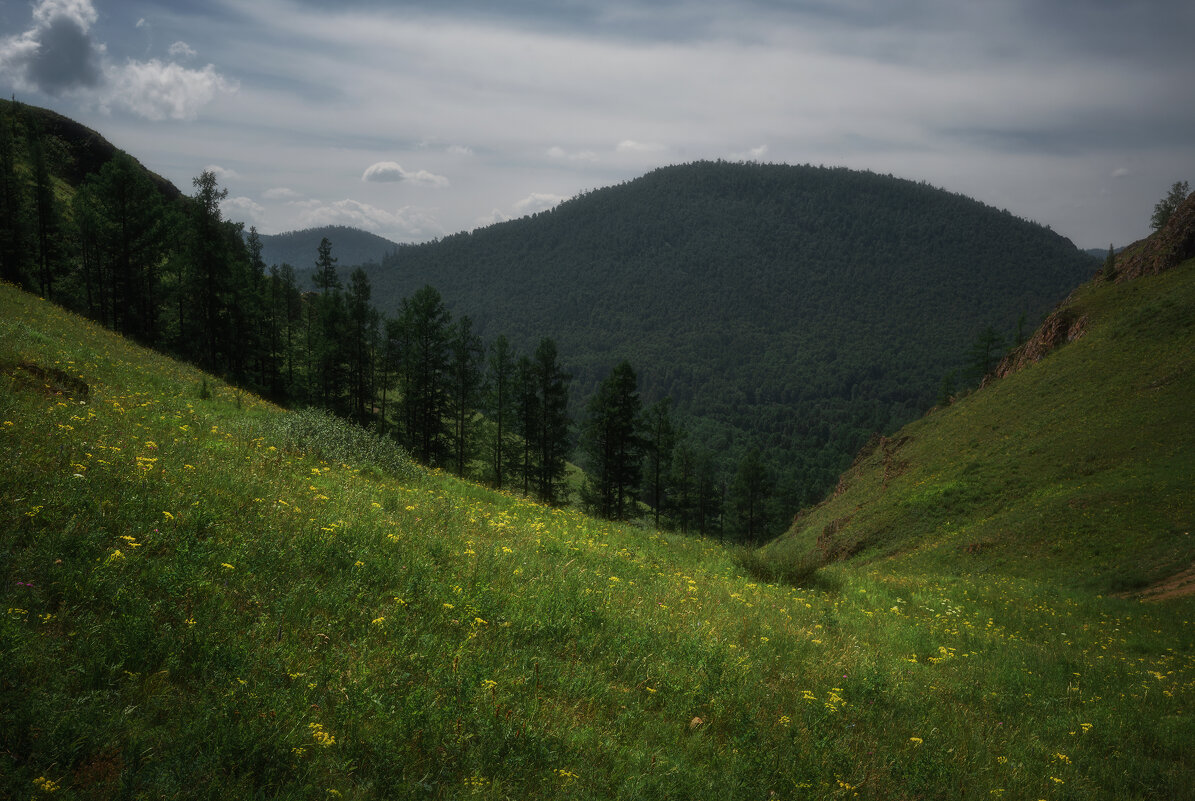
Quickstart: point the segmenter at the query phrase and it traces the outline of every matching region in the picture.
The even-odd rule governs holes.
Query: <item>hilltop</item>
[[[1190,490],[1195,470],[1195,430],[1191,426],[1195,379],[1190,356],[1195,350],[1195,199],[1193,195],[1157,234],[1120,252],[1112,275],[1103,275],[1076,290],[1023,346],[1008,356],[984,388],[886,437],[876,437],[841,477],[832,497],[800,515],[786,536],[767,548],[768,558],[784,560],[812,553],[822,560],[865,564],[880,570],[907,569],[1033,577],[1103,593],[1195,590],[1189,579],[1195,559],[1195,499]]]
[[[378,309],[392,313],[401,299],[429,282],[439,290],[456,314],[471,316],[481,334],[503,333],[524,350],[543,336],[553,336],[583,398],[621,358],[635,365],[646,400],[670,396],[700,442],[728,460],[753,446],[772,453],[792,503],[819,499],[867,437],[917,418],[934,403],[945,374],[966,369],[968,344],[987,326],[994,326],[1010,345],[1022,314],[1029,328],[1100,264],[1048,229],[965,197],[908,180],[840,168],[704,162],[663,168],[626,183],[585,193],[546,212],[420,245],[404,245],[369,272]]]
[[[323,238],[327,238],[333,245],[339,268],[346,271],[355,266],[369,264],[380,264],[386,256],[398,248],[397,244],[385,238],[359,229],[346,226],[324,226],[277,234],[258,234],[262,244],[262,260],[268,265],[290,264],[298,273],[313,270],[318,246]]]

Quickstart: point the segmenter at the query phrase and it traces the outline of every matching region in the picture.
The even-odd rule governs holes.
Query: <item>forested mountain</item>
[[[983,389],[868,446],[841,478],[833,497],[799,515],[788,533],[765,549],[767,561],[792,562],[809,553],[819,561],[883,562],[885,572],[915,567],[944,573],[1047,578],[1052,584],[1078,586],[1100,593],[1148,590],[1149,596],[1190,595],[1195,587],[1195,542],[1190,535],[1195,499],[1190,490],[1195,461],[1191,399],[1195,386],[1190,354],[1195,347],[1195,195],[1190,195],[1158,233],[1125,249],[1108,269],[1076,290],[1021,347],[1012,351]]]
[[[436,286],[455,313],[470,315],[482,336],[500,332],[525,351],[542,335],[554,338],[574,375],[575,398],[587,397],[616,362],[626,359],[637,369],[645,402],[669,395],[703,448],[734,461],[753,446],[770,455],[780,490],[797,503],[819,498],[871,433],[893,428],[923,413],[936,400],[945,374],[967,368],[969,343],[990,326],[1010,345],[1021,314],[1030,326],[1100,264],[1053,231],[964,197],[907,180],[838,168],[705,162],[664,168],[624,184],[583,194],[546,212],[420,245],[402,246],[370,272],[374,301],[385,314],[426,283]]]
[[[978,381],[1013,338],[1099,264],[1044,228],[926,185],[842,169],[708,162],[662,169],[624,185],[591,192],[542,214],[423,245],[398,247],[362,271],[355,243],[390,244],[352,229],[327,229],[306,255],[301,241],[321,231],[297,233],[293,268],[268,256],[260,236],[221,212],[226,190],[205,170],[185,196],[115,149],[105,163],[86,155],[99,135],[41,109],[0,104],[0,274],[128,336],[186,359],[285,404],[321,406],[393,437],[426,462],[495,482],[516,481],[550,503],[569,498],[562,464],[574,453],[590,471],[606,459],[586,425],[617,410],[588,404],[617,363],[630,381],[602,401],[641,410],[655,434],[627,429],[633,459],[653,459],[650,471],[615,463],[581,499],[618,518],[642,513],[634,499],[650,499],[653,522],[755,539],[778,533],[796,507],[821,497],[867,437],[918,416],[940,395],[966,382],[942,377],[973,363]],[[500,373],[512,380],[511,396],[484,390]],[[493,430],[474,424],[478,411],[494,420]]]
[[[394,242],[363,230],[346,226],[324,226],[272,235],[266,234],[259,235],[262,246],[262,260],[268,265],[290,264],[298,274],[313,269],[315,255],[321,239],[326,238],[335,245],[338,261],[342,266],[349,267],[371,263],[380,263],[384,257],[398,247]]]

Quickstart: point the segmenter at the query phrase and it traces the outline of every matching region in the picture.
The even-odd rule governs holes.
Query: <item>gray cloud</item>
[[[98,16],[91,0],[41,0],[32,8],[32,27],[19,35],[0,40],[0,72],[7,73],[14,87],[55,97],[72,94],[86,97],[102,109],[123,108],[149,120],[194,119],[200,107],[211,101],[218,93],[235,91],[236,85],[219,74],[212,64],[197,70],[185,68],[174,62],[128,60],[121,66],[106,60],[107,46],[94,40],[90,30]],[[196,52],[181,40],[170,48],[171,55],[194,56]],[[139,18],[134,28],[145,26],[144,18]]]
[[[446,177],[434,174],[425,170],[411,171],[406,170],[396,162],[390,161],[373,163],[363,172],[361,180],[365,182],[377,183],[394,182],[406,182],[422,185],[440,187],[446,187],[450,184]]]
[[[90,20],[85,14],[71,13],[71,9],[52,2],[47,2],[35,8],[35,26],[23,34],[0,41],[0,69],[9,72],[21,86],[55,96],[71,90],[98,86],[103,77],[101,58],[104,49],[91,40],[89,33]]]

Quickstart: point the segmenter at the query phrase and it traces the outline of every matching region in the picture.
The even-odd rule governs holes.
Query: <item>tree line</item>
[[[371,278],[358,266],[342,280],[332,243],[324,237],[306,267],[264,264],[258,232],[224,216],[221,206],[228,194],[210,170],[194,178],[191,194],[167,198],[135,159],[120,152],[72,188],[57,176],[70,153],[55,138],[39,136],[35,119],[19,120],[20,108],[6,103],[0,131],[0,278],[31,290],[139,342],[187,360],[284,405],[322,407],[399,442],[417,461],[555,505],[570,501],[570,457],[586,469],[576,499],[592,513],[615,520],[643,519],[682,531],[757,540],[778,532],[781,524],[773,468],[751,449],[731,475],[674,414],[667,398],[641,409],[637,375],[628,362],[618,364],[590,398],[579,421],[569,418],[571,378],[552,339],[544,337],[531,353],[521,353],[501,334],[484,343],[469,315],[453,318],[438,291],[427,285],[402,300],[394,317],[384,316],[372,304]]]

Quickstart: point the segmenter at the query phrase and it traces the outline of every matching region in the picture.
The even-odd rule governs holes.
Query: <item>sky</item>
[[[0,0],[0,92],[82,121],[190,194],[194,178],[208,168],[228,191],[223,214],[269,234],[328,224],[356,226],[400,242],[424,241],[546,209],[580,193],[633,179],[657,167],[706,159],[843,166],[927,182],[1048,226],[1086,249],[1125,245],[1148,234],[1152,208],[1177,180],[1195,181],[1195,3],[1182,0],[411,0]]]

